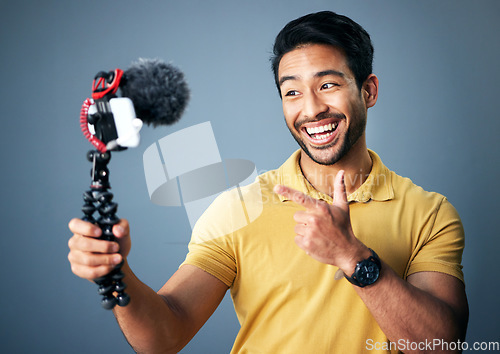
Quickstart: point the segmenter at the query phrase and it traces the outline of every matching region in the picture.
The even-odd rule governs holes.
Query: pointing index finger
[[[317,200],[299,191],[289,187],[282,185],[276,185],[274,188],[274,192],[305,207],[309,209],[310,208],[315,208],[317,205]]]
[[[337,174],[334,183],[334,196],[333,200],[335,205],[344,207],[348,204],[347,197],[346,188],[344,180],[345,172],[344,170],[340,170]]]

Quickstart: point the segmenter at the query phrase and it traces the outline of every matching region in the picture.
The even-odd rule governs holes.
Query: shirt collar
[[[388,168],[382,162],[379,156],[373,150],[368,150],[373,163],[371,171],[364,183],[355,191],[348,196],[348,202],[367,202],[371,200],[378,201],[386,201],[394,198],[394,191],[392,185],[391,174]],[[322,199],[329,203],[333,202],[332,198],[328,195],[317,190],[309,183],[302,173],[299,162],[300,160],[300,149],[295,152],[290,157],[279,169],[279,183],[290,187],[300,191],[316,199]],[[285,197],[279,195],[280,201],[284,201],[289,200]]]

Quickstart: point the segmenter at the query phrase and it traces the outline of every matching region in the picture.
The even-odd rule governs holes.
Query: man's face
[[[307,155],[318,164],[329,165],[334,164],[345,155],[364,133],[366,124],[367,107],[353,75],[347,64],[346,58],[342,51],[332,46],[311,44],[299,48],[285,54],[280,62],[278,72],[284,114],[287,126],[295,139]]]

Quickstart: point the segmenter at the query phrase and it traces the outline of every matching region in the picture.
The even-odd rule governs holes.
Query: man
[[[291,21],[277,36],[274,49],[273,68],[288,128],[301,147],[279,169],[260,175],[256,182],[238,192],[227,192],[217,199],[199,220],[194,230],[186,260],[157,294],[135,277],[126,260],[130,248],[129,225],[124,219],[113,229],[119,243],[96,240],[101,231],[95,226],[76,219],[72,220],[69,258],[74,274],[90,280],[106,274],[123,260],[131,302],[127,307],[115,309],[115,314],[128,341],[138,352],[177,352],[190,340],[218,306],[226,291],[230,289],[241,328],[232,352],[258,353],[354,353],[372,349],[411,352],[431,349],[424,344],[435,342],[452,343],[464,338],[469,315],[460,262],[463,248],[463,229],[456,211],[443,196],[425,191],[387,169],[375,153],[367,149],[365,135],[367,112],[377,101],[378,79],[372,72],[373,49],[369,35],[351,19],[329,12],[319,12]],[[243,202],[247,215],[258,215],[245,225],[237,219]]]

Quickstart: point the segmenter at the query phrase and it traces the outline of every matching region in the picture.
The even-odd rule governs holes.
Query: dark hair
[[[275,82],[280,93],[278,73],[279,64],[283,56],[287,53],[303,45],[312,44],[324,44],[333,46],[342,49],[346,57],[348,66],[354,75],[358,88],[361,89],[363,83],[372,72],[373,68],[373,55],[374,49],[369,34],[358,24],[346,16],[340,15],[330,11],[324,11],[306,15],[290,22],[280,31],[276,38],[271,59]]]

